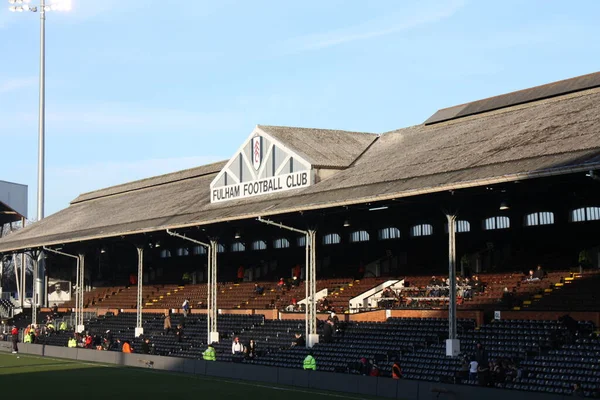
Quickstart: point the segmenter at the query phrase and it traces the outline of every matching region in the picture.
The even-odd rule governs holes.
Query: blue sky
[[[46,216],[63,208],[81,192],[229,158],[257,124],[331,128],[379,133],[424,122],[436,109],[596,71],[600,63],[599,1],[478,1],[474,0],[398,1],[325,0],[273,1],[73,0],[72,12],[47,14],[47,147]],[[0,10],[0,141],[2,148],[0,179],[29,185],[29,218],[35,217],[37,134],[39,15],[31,13],[9,13],[7,0]]]

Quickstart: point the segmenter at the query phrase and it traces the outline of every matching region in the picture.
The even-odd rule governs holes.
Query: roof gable
[[[225,165],[210,184],[211,194],[211,203],[242,198],[288,190],[307,186],[312,183],[311,168],[311,163],[284,144],[257,126],[234,155]]]

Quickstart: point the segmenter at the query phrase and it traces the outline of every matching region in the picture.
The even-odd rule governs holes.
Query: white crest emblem
[[[252,138],[252,162],[254,169],[258,171],[262,162],[262,149],[261,147],[262,141],[260,136],[255,136],[257,137]]]

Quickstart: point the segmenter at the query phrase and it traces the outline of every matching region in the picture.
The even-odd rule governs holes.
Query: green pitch
[[[0,393],[7,398],[17,398],[38,392],[45,399],[63,399],[75,396],[86,400],[122,398],[126,396],[136,399],[152,400],[157,399],[185,399],[190,397],[206,399],[254,399],[317,400],[372,399],[374,398],[349,394],[324,392],[290,387],[274,386],[267,384],[243,381],[243,376],[237,381],[165,372],[151,369],[121,367],[117,366],[25,355],[0,354]]]

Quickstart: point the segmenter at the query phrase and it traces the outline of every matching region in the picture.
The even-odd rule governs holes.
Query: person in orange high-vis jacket
[[[125,353],[133,353],[133,349],[130,344],[129,342],[125,341],[123,344],[122,348],[122,352]]]

